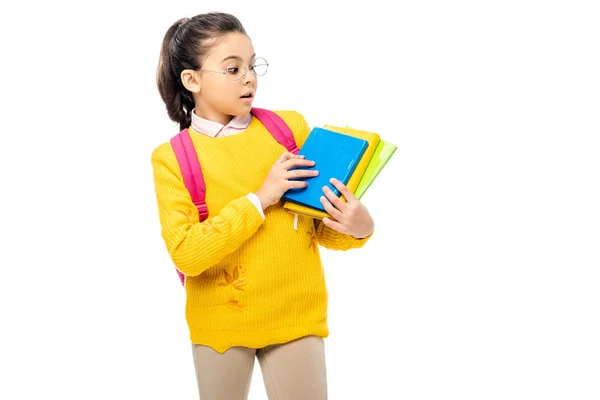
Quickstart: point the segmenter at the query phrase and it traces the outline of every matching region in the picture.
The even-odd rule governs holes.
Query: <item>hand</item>
[[[299,169],[290,171],[288,170],[294,167],[311,167],[315,165],[315,161],[305,160],[303,156],[295,154],[285,151],[272,166],[261,187],[255,193],[261,201],[263,210],[279,201],[282,195],[288,190],[292,188],[303,188],[307,186],[308,182],[300,180],[289,180],[292,178],[313,177],[318,175],[318,170]]]
[[[321,202],[327,212],[333,219],[326,217],[323,218],[323,223],[328,227],[334,230],[345,234],[349,234],[358,239],[364,238],[370,235],[374,230],[374,222],[367,209],[351,192],[343,183],[333,177],[330,181],[339,191],[341,195],[346,199],[345,203],[326,186],[322,187],[325,196],[321,196]]]

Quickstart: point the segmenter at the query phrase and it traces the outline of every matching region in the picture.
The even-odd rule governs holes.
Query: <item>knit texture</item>
[[[297,231],[293,226],[293,215],[282,207],[281,202],[265,209],[265,220],[245,195],[258,189],[275,161],[285,150],[254,116],[248,129],[238,134],[215,139],[189,130],[201,164],[206,186],[206,202],[210,216],[200,224],[198,213],[183,182],[181,173],[170,142],[164,143],[154,150],[151,158],[162,237],[175,266],[186,275],[186,318],[192,342],[209,346],[221,353],[233,346],[260,348],[271,344],[284,343],[306,335],[328,336],[327,315],[328,296],[324,273],[319,253],[319,245],[329,249],[344,250],[361,247],[371,238],[357,239],[330,229],[318,220],[303,216],[299,217]],[[309,126],[299,113],[292,111],[277,111],[292,130],[300,148],[310,132]]]

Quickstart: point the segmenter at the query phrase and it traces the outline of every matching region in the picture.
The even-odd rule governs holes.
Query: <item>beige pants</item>
[[[308,336],[283,344],[273,345],[258,349],[254,349],[242,347],[234,347],[221,354],[207,346],[192,344],[194,362],[200,396],[200,400],[247,400],[255,361],[255,357],[258,359],[269,400],[290,400],[294,399],[327,400],[327,388],[324,343],[322,338],[314,336]]]

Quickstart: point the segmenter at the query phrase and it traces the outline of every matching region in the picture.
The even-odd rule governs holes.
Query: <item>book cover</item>
[[[380,135],[374,132],[365,131],[347,127],[342,127],[326,125],[323,128],[329,130],[366,140],[368,144],[367,148],[362,156],[346,185],[353,194],[357,187],[380,141]],[[310,216],[314,218],[322,219],[323,217],[328,216],[327,212],[303,205],[286,201],[283,206],[289,211],[298,214]],[[347,201],[344,197],[340,196],[341,201]]]
[[[366,140],[368,142],[368,146],[364,153],[351,177],[346,185],[353,194],[357,188],[369,164],[371,159],[374,154],[381,139],[379,133],[371,132],[348,127],[344,127],[325,125],[324,128]],[[345,201],[345,200],[342,195],[342,200]]]
[[[354,193],[354,195],[360,200],[365,193],[390,159],[397,149],[397,146],[389,142],[382,140],[380,140],[378,145]]]
[[[301,167],[307,169],[315,169],[319,171],[319,175],[315,177],[303,178],[298,179],[308,181],[308,187],[297,189],[290,189],[282,196],[282,200],[311,207],[321,211],[325,211],[320,201],[323,186],[327,186],[339,197],[339,191],[328,181],[333,177],[347,184],[368,146],[368,142],[362,139],[323,128],[315,127],[311,131],[298,154],[304,155],[305,159],[315,161],[315,167]]]
[[[330,217],[328,213],[324,211],[318,210],[313,208],[290,202],[286,202],[284,208],[286,208],[289,212],[310,217],[317,219],[321,219],[324,217]]]

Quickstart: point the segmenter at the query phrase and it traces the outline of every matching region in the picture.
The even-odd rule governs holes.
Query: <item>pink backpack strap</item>
[[[206,189],[203,175],[197,154],[193,144],[188,130],[185,129],[171,139],[172,146],[180,167],[184,183],[190,193],[191,198],[199,213],[200,221],[204,221],[208,216],[208,210],[205,203]]]
[[[198,211],[200,221],[204,221],[208,216],[208,209],[205,202],[206,189],[203,174],[200,165],[199,160],[188,130],[185,129],[170,139],[171,144],[180,167],[184,183],[190,194],[192,200]],[[183,286],[185,286],[185,275],[178,270],[176,270]]]
[[[298,155],[299,149],[296,144],[295,139],[291,130],[284,120],[281,117],[271,110],[253,107],[250,112],[263,124],[276,140],[289,151]]]

